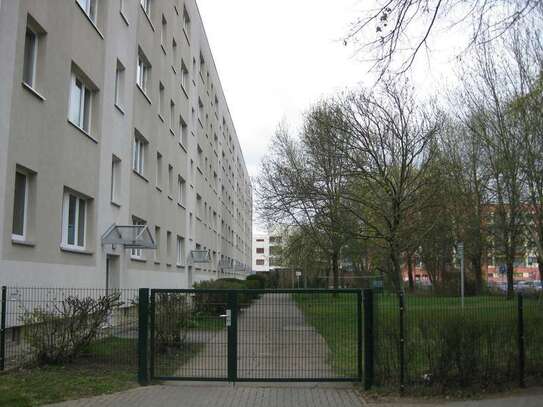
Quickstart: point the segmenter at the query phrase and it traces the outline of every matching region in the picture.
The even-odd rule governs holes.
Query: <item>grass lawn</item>
[[[6,372],[0,375],[0,406],[20,407],[35,406],[51,403],[117,392],[139,386],[136,380],[137,368],[136,339],[128,338],[110,338],[93,343],[86,351],[84,356],[72,363],[61,366],[55,366],[37,367]]]
[[[209,315],[201,313],[193,316],[191,320],[191,325],[189,329],[193,330],[212,331],[219,331],[225,328],[225,321],[219,318],[215,315]]]
[[[466,297],[463,309],[459,298],[406,295],[405,302],[404,324],[406,385],[442,388],[479,386],[486,388],[517,381],[518,376],[518,360],[517,301],[495,296]],[[347,295],[329,296],[324,300],[309,294],[296,294],[294,298],[307,319],[325,339],[330,349],[332,357],[331,364],[340,375],[354,370],[356,363],[356,336],[345,334],[356,320],[356,299]],[[397,295],[375,295],[375,350],[375,379],[378,384],[386,386],[398,386],[400,378],[400,358],[399,304]],[[535,298],[524,298],[525,355],[526,376],[542,384],[543,363],[543,300]]]
[[[75,365],[71,366],[53,366],[5,373],[0,376],[0,406],[25,407],[35,406],[67,400],[87,397],[126,390],[137,386],[136,376],[133,371],[97,366],[86,366]]]
[[[295,301],[304,314],[307,322],[314,327],[325,339],[330,351],[328,362],[334,369],[338,375],[346,377],[357,377],[357,363],[356,358],[358,339],[356,331],[357,322],[356,309],[356,298],[351,294],[340,293],[335,296],[331,294],[293,294]]]

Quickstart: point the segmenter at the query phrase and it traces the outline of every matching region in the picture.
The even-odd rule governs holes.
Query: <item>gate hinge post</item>
[[[140,288],[139,291],[138,324],[139,328],[138,333],[138,381],[140,385],[148,385],[150,381],[149,378],[149,306],[149,288]]]

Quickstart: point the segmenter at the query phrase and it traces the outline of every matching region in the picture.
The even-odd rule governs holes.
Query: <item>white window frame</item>
[[[173,131],[175,127],[175,102],[172,100],[170,100],[170,129]]]
[[[178,178],[178,202],[181,206],[185,207],[186,203],[186,180],[184,180],[184,178],[179,175]]]
[[[191,21],[190,16],[187,10],[185,5],[184,4],[183,11],[183,30],[188,39],[190,35],[191,24]]]
[[[151,1],[153,0],[140,0],[141,7],[145,13],[150,19],[151,15]]]
[[[125,67],[121,64],[119,60],[117,60],[115,78],[115,105],[122,108],[124,104],[124,77]]]
[[[185,264],[185,255],[184,238],[178,235],[177,238],[177,246],[176,265],[179,266],[184,266]]]
[[[189,73],[187,68],[183,60],[181,62],[181,86],[184,91],[188,94],[188,89]]]
[[[112,156],[111,179],[111,190],[110,196],[111,202],[120,205],[121,183],[121,173],[120,175],[121,167],[121,159],[120,159],[114,155]]]
[[[94,24],[96,24],[98,1],[99,0],[75,0],[88,17]]]
[[[70,122],[85,132],[89,134],[93,123],[91,122],[92,116],[93,92],[83,79],[74,73],[72,72],[70,84],[70,96],[68,117]],[[77,82],[81,83],[79,99],[75,101],[74,88],[78,87]],[[73,107],[78,108],[78,118],[74,117]],[[85,111],[86,103],[88,103],[88,118],[86,118]],[[85,126],[85,121],[87,121],[86,129]]]
[[[144,259],[143,250],[144,249],[138,248],[131,248],[130,253],[130,257],[134,259],[144,260],[142,259]],[[144,225],[148,224],[142,219],[141,219],[134,216],[132,218],[132,224],[135,225]]]
[[[144,56],[141,51],[138,54],[137,64],[136,77],[136,82],[140,89],[145,93],[147,93],[148,82],[149,78],[149,74],[151,66],[150,65]]]
[[[88,212],[89,204],[88,199],[72,191],[65,191],[63,197],[62,238],[62,246],[66,248],[82,250],[86,249],[86,241]],[[74,243],[72,244],[68,242],[69,212],[70,197],[73,196],[76,200],[74,228]],[[79,227],[80,205],[81,201],[85,202],[85,210],[83,224],[83,240],[82,244],[78,241],[79,231]]]
[[[157,151],[156,164],[156,175],[155,184],[158,188],[162,188],[163,180],[163,170],[162,172],[163,162],[162,164],[163,157],[161,153]]]
[[[179,124],[180,132],[179,136],[180,138],[179,140],[182,145],[186,148],[188,147],[188,126],[182,116],[180,116],[179,119]]]
[[[146,143],[144,139],[140,137],[136,134],[134,137],[133,146],[132,165],[132,169],[137,173],[143,176],[145,169],[145,155]]]
[[[38,52],[39,40],[39,36],[37,32],[27,25],[25,32],[25,48],[23,66],[23,82],[27,85],[34,89],[36,82],[36,72]],[[27,31],[31,33],[33,39],[32,48],[30,54],[31,61],[26,61],[26,51],[27,39],[26,35]],[[25,75],[27,68],[27,63],[31,63],[31,74],[30,83],[26,80]]]
[[[164,50],[166,49],[167,35],[167,21],[164,15],[162,15],[161,24],[160,43]]]
[[[161,235],[161,230],[160,226],[156,225],[155,226],[155,242],[156,248],[154,251],[154,261],[159,263],[161,255],[160,249]]]
[[[25,177],[25,184],[23,210],[23,226],[22,224],[23,234],[21,235],[13,233],[13,220],[14,212],[12,218],[12,234],[11,236],[12,240],[25,241],[27,237],[28,212],[29,192],[29,174],[25,173],[21,171],[16,171],[16,174],[19,174]],[[15,184],[14,187],[14,200],[13,209],[15,212]]]

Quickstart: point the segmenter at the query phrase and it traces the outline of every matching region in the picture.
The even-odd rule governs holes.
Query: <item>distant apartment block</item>
[[[266,272],[275,270],[281,268],[282,240],[282,236],[278,235],[260,234],[255,234],[253,238],[253,266],[252,268],[253,272]]]
[[[0,185],[0,284],[81,287],[191,287],[194,282],[228,276],[242,277],[250,271],[252,252],[252,190],[247,170],[195,0],[0,0]],[[156,249],[108,243],[113,234],[122,235],[118,225],[140,225],[132,240],[139,243],[141,230]]]

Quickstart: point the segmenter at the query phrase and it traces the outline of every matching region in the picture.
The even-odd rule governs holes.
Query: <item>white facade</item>
[[[225,277],[244,277],[249,271],[252,252],[252,187],[195,0],[154,0],[150,2],[103,0],[10,0],[0,4],[0,285],[72,287],[142,287],[187,288],[197,281]],[[159,250],[133,251],[101,244],[101,236],[112,224],[147,224]],[[193,263],[192,251],[208,251],[210,262]]]
[[[252,268],[253,272],[268,272],[270,269],[270,255],[269,235],[265,234],[255,234],[253,237],[253,247],[252,264]]]

